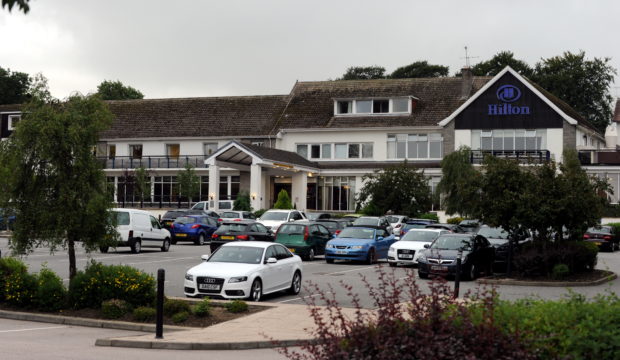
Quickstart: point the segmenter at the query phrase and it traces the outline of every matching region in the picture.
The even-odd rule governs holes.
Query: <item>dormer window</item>
[[[411,97],[402,97],[404,98],[371,99],[349,100],[335,100],[335,115],[364,115],[407,114],[411,113]]]
[[[8,115],[8,130],[15,130],[15,128],[17,124],[21,119],[21,115],[19,114],[14,114],[12,115]]]

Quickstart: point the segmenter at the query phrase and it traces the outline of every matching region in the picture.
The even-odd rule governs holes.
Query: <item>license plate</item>
[[[446,266],[432,266],[430,267],[431,271],[437,271],[446,272],[448,271],[448,267]]]
[[[177,237],[187,237],[187,234],[181,233],[177,234],[174,235]]]
[[[347,254],[347,251],[342,250],[338,250],[337,249],[336,254],[340,254],[345,255]]]
[[[597,246],[601,246],[603,244],[600,242],[595,242]]]
[[[293,253],[295,253],[295,249],[293,248],[289,248],[289,251]]]
[[[222,236],[220,237],[224,240],[234,240],[234,236]]]
[[[219,291],[220,289],[220,285],[216,284],[198,284],[198,288],[202,290],[214,290]]]
[[[401,254],[400,253],[399,258],[404,259],[412,259],[413,257],[413,255],[411,254]]]

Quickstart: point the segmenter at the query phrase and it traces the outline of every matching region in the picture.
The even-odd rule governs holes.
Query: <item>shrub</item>
[[[612,228],[612,231],[614,235],[619,236],[620,234],[620,223],[609,223],[604,225],[609,226],[613,227]]]
[[[424,219],[434,220],[438,222],[439,222],[439,218],[437,214],[435,213],[424,213],[419,216],[419,218]]]
[[[5,257],[0,259],[0,302],[5,301],[5,292],[6,282],[9,276],[14,273],[23,273],[27,272],[27,267],[25,263],[18,259],[13,257]]]
[[[234,202],[233,205],[233,210],[240,211],[252,211],[250,195],[248,191],[242,190],[237,194],[237,197]]]
[[[171,319],[176,324],[185,322],[189,317],[189,314],[191,314],[187,311],[183,311],[173,315]]]
[[[246,302],[241,300],[232,300],[234,301],[225,304],[225,307],[228,312],[235,313],[239,313],[248,311],[248,306]]]
[[[102,314],[104,318],[109,319],[117,319],[122,317],[130,311],[130,305],[126,301],[117,299],[113,299],[102,302],[101,309]]]
[[[210,299],[208,298],[204,298],[201,302],[194,306],[192,310],[194,314],[195,315],[199,317],[205,317],[210,315],[211,307]]]
[[[133,310],[133,314],[132,312],[133,317],[136,321],[145,322],[154,321],[156,317],[156,309],[151,307],[148,307],[142,306]]]
[[[118,265],[105,265],[93,261],[86,267],[85,271],[79,271],[70,283],[69,292],[69,296],[71,305],[77,308],[99,308],[103,301],[113,299],[124,300],[134,306],[139,306],[149,304],[155,299],[155,282],[152,276],[130,266]]]
[[[51,270],[44,267],[39,273],[37,279],[38,286],[36,290],[35,301],[37,308],[42,311],[58,311],[66,306],[67,298],[67,291],[63,283],[63,280],[55,273]]]
[[[447,223],[450,224],[454,224],[458,225],[464,219],[461,217],[454,217],[447,219]]]
[[[291,200],[287,191],[283,189],[278,193],[278,195],[277,200],[273,207],[275,209],[292,209],[293,207]]]
[[[553,267],[552,274],[552,278],[557,279],[562,279],[566,277],[570,273],[569,268],[566,264],[557,264]]]
[[[170,299],[166,298],[164,301],[163,309],[165,316],[171,316],[178,313],[183,312],[190,312],[191,309],[189,304],[186,301],[177,299]]]
[[[379,268],[377,272],[379,283],[375,287],[362,277],[373,303],[382,311],[372,312],[362,309],[359,296],[352,292],[352,286],[341,282],[353,302],[355,309],[345,311],[336,300],[334,291],[324,292],[318,284],[310,284],[311,290],[316,291],[320,296],[305,298],[316,326],[312,331],[313,342],[302,345],[300,352],[284,347],[277,350],[291,359],[374,359],[378,360],[389,359],[536,359],[535,354],[521,333],[508,327],[502,328],[494,319],[494,308],[498,300],[496,294],[490,291],[481,291],[467,298],[478,301],[453,301],[451,286],[444,280],[430,282],[430,291],[422,290],[417,284],[414,272],[410,271],[405,279],[398,279],[395,274]]]
[[[594,244],[582,241],[567,241],[556,244],[548,244],[546,249],[542,249],[541,245],[532,243],[524,246],[521,251],[516,253],[514,257],[515,271],[520,275],[525,277],[548,276],[552,275],[554,266],[558,264],[564,264],[568,266],[570,274],[592,271],[596,265],[598,249]]]
[[[4,291],[5,301],[9,304],[20,307],[28,307],[34,304],[34,302],[37,290],[37,277],[27,272],[18,272],[20,271],[12,273],[5,278],[5,289]]]

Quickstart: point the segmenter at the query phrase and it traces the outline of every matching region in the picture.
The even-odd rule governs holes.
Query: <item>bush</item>
[[[424,213],[419,216],[420,219],[425,219],[434,220],[437,222],[439,222],[439,218],[436,213]]]
[[[228,312],[235,313],[239,313],[248,311],[248,306],[246,302],[241,300],[232,300],[234,301],[225,304],[225,307]]]
[[[250,195],[248,191],[242,190],[237,194],[237,198],[234,200],[233,205],[233,210],[240,211],[252,211]]]
[[[278,195],[277,200],[273,207],[275,209],[292,209],[293,207],[291,200],[287,191],[283,189],[278,193]]]
[[[16,258],[10,257],[0,258],[0,302],[5,301],[5,294],[6,282],[9,276],[15,273],[23,273],[27,272],[27,267],[25,263],[20,260]]]
[[[447,219],[447,223],[450,224],[454,224],[458,225],[464,219],[461,217],[454,217]]]
[[[612,228],[613,235],[620,236],[620,223],[609,223],[604,225],[609,226],[613,227]]]
[[[117,319],[122,317],[130,311],[130,305],[126,301],[117,299],[113,299],[102,302],[101,311],[104,318],[109,319]]]
[[[176,324],[185,322],[189,317],[189,312],[185,311],[181,312],[180,312],[173,315],[171,319]]]
[[[48,268],[44,268],[38,273],[37,280],[38,285],[36,290],[35,303],[38,309],[42,311],[56,311],[65,308],[67,300],[67,291],[63,283],[63,281],[58,275]]]
[[[521,251],[516,253],[514,257],[514,263],[515,271],[521,276],[528,277],[552,276],[554,266],[561,264],[568,265],[569,274],[581,273],[593,270],[597,262],[597,258],[598,250],[596,245],[592,243],[581,241],[567,241],[556,244],[548,244],[545,251],[540,244],[531,243],[524,246]]]
[[[478,301],[471,305],[471,301],[453,301],[453,290],[445,280],[429,282],[430,291],[423,290],[416,284],[417,280],[413,271],[408,272],[407,278],[399,280],[395,274],[380,267],[377,271],[379,283],[376,287],[362,278],[375,306],[382,310],[371,313],[361,308],[359,296],[352,292],[352,286],[342,283],[355,307],[351,313],[338,305],[334,292],[325,293],[317,283],[309,286],[321,296],[305,298],[316,326],[311,334],[315,341],[302,345],[300,352],[284,347],[277,350],[291,359],[377,359],[479,359],[483,360],[510,359],[536,359],[535,354],[521,333],[508,327],[501,328],[494,318],[494,307],[498,300],[496,294],[490,291],[482,291],[467,298]]]
[[[134,319],[137,321],[143,322],[147,322],[154,321],[156,317],[156,309],[151,307],[148,307],[142,306],[135,309],[134,309],[132,314]]]
[[[569,268],[566,264],[557,264],[553,267],[552,274],[552,278],[555,279],[559,280],[560,279],[564,279],[570,273]]]
[[[210,315],[211,310],[211,306],[210,299],[208,298],[204,298],[201,302],[194,306],[192,310],[194,315],[198,316],[199,317],[205,317]]]
[[[37,291],[37,277],[27,272],[13,272],[5,278],[5,287],[4,291],[5,301],[9,304],[20,307],[28,307],[34,304]]]
[[[149,304],[155,299],[155,282],[152,276],[130,266],[118,265],[105,265],[93,261],[86,268],[84,272],[79,271],[70,283],[69,292],[70,304],[76,308],[100,308],[103,301],[113,299],[125,300],[130,304],[134,306],[139,306]]]
[[[177,299],[170,299],[166,298],[164,301],[163,309],[165,316],[171,316],[178,313],[183,312],[190,312],[191,309],[189,304],[186,301]]]

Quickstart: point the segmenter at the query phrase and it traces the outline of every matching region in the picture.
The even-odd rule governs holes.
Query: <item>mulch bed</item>
[[[515,274],[509,277],[505,274],[496,274],[492,276],[485,277],[485,279],[500,280],[534,281],[539,282],[547,282],[551,283],[558,282],[576,282],[574,283],[589,282],[596,281],[608,277],[614,273],[606,270],[600,270],[596,269],[596,270],[589,272],[573,274],[561,279],[553,279],[549,277],[521,277]]]
[[[238,313],[230,313],[224,307],[212,304],[210,316],[204,317],[196,317],[192,313],[184,323],[174,323],[170,317],[164,316],[164,325],[202,328],[238,318],[262,311],[268,309],[268,307],[262,306],[256,306],[248,305],[248,312]],[[66,309],[56,312],[44,312],[33,309],[27,309],[14,307],[0,303],[0,310],[25,312],[41,314],[66,316],[86,318],[108,320],[131,322],[140,323],[134,320],[131,313],[127,314],[123,317],[118,319],[107,319],[102,316],[100,309]],[[155,323],[153,321],[144,323]]]

